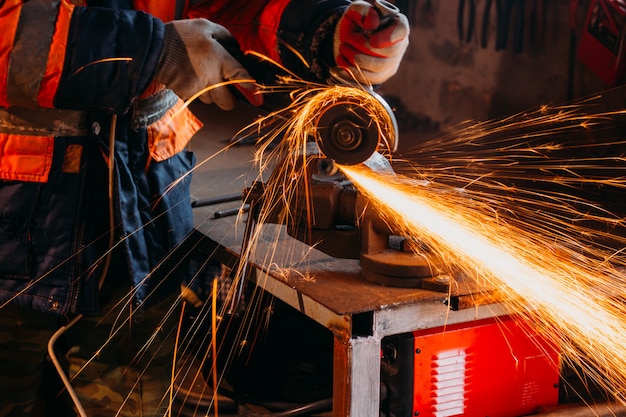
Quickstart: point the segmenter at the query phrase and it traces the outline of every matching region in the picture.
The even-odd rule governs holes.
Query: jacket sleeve
[[[4,21],[10,23],[8,32],[0,41],[0,106],[40,107],[84,110],[96,108],[122,112],[128,108],[132,100],[142,92],[153,78],[163,41],[163,22],[142,12],[93,7],[75,7],[67,0],[48,1],[44,0],[5,0],[0,7],[0,24]]]
[[[332,53],[332,44],[334,28],[339,17],[351,2],[347,0],[271,0],[261,1],[239,0],[209,0],[192,7],[189,12],[189,17],[203,17],[225,26],[235,37],[243,50],[252,50],[286,66],[290,70],[307,79],[324,80],[328,77],[328,69],[335,65]]]

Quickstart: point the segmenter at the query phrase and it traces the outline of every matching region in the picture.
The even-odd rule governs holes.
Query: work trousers
[[[130,301],[131,294],[127,287],[115,290],[102,307],[100,315],[83,317],[56,342],[55,350],[88,417],[107,417],[117,415],[127,417],[166,415],[168,403],[175,338],[180,312],[180,297],[174,295],[144,311],[133,311]],[[75,410],[47,355],[47,342],[58,327],[58,317],[8,305],[0,309],[0,415],[10,417],[68,416]]]

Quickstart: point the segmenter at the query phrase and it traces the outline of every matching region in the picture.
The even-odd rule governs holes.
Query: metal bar
[[[349,341],[342,340],[335,338],[333,352],[333,402],[332,417],[346,417],[350,415],[350,404],[352,400],[352,388],[353,386],[351,378],[352,356],[352,350]]]
[[[226,195],[222,196],[218,196],[209,198],[192,200],[191,203],[192,208],[221,204],[222,203],[242,200],[243,197],[241,193]]]
[[[251,267],[249,258],[250,252],[249,244],[252,236],[257,225],[258,213],[258,209],[255,202],[250,203],[248,216],[244,232],[240,254],[238,267],[236,270],[239,274],[239,280],[236,285],[235,291],[232,297],[230,305],[227,314],[232,315],[236,314],[242,297],[245,281],[249,279],[248,272]]]
[[[448,306],[440,301],[435,300],[431,301],[424,301],[419,303],[385,308],[374,312],[373,334],[381,338],[385,336],[399,334],[446,325],[476,321],[477,320],[510,314],[504,304],[496,304],[482,305],[455,311],[451,310]]]
[[[381,339],[369,336],[353,338],[346,342],[335,339],[333,366],[333,417],[378,417],[380,412],[380,359]]]
[[[250,205],[246,204],[244,206],[221,210],[218,210],[214,212],[214,218],[219,219],[217,218],[222,218],[245,213],[249,211],[249,206]]]

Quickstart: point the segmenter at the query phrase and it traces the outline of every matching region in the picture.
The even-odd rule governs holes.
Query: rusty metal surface
[[[335,340],[333,352],[333,417],[341,417],[349,415],[350,403],[352,396],[350,384],[346,384],[346,381],[350,381],[351,365],[351,353],[348,342]]]
[[[262,225],[268,230],[265,235],[269,238],[258,243],[253,263],[259,269],[266,271],[274,279],[283,283],[326,307],[338,315],[349,315],[377,310],[404,304],[435,300],[444,303],[452,296],[463,300],[463,308],[471,307],[470,300],[480,300],[480,298],[462,296],[472,293],[471,285],[456,285],[451,293],[414,288],[403,288],[387,286],[368,281],[362,273],[358,260],[338,259],[311,248],[281,232],[278,240],[274,240],[277,228],[283,228],[275,225]],[[227,255],[221,259],[226,262],[229,257],[238,256],[240,245],[240,239],[243,234],[243,225],[232,218],[209,219],[197,225],[198,230],[217,242]]]

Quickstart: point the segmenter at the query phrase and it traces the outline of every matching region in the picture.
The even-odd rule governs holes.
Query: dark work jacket
[[[0,3],[0,26],[4,28],[0,46],[0,240],[0,308],[8,302],[59,315],[96,312],[98,308],[98,286],[112,252],[114,264],[125,266],[115,272],[128,276],[137,304],[150,303],[177,288],[182,274],[169,275],[168,258],[194,227],[188,191],[195,157],[184,146],[202,124],[188,111],[177,112],[182,103],[172,92],[153,82],[164,35],[164,21],[176,18],[205,17],[223,24],[235,35],[242,49],[254,49],[310,77],[323,78],[319,69],[330,65],[328,30],[348,2],[344,0],[276,0],[272,1],[226,0],[179,2],[144,0],[94,0],[87,6],[64,0],[6,0]],[[315,74],[282,47],[288,42],[314,63]],[[110,144],[114,144],[113,176],[108,176]],[[167,114],[180,114],[172,130]],[[109,220],[109,200],[113,205],[113,220]],[[112,201],[108,197],[109,181],[113,184]],[[115,117],[115,133],[110,132]]]

